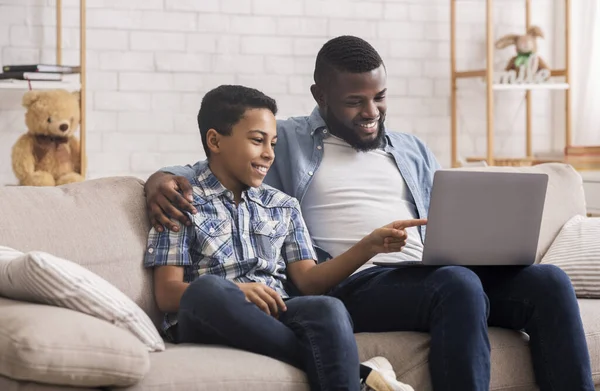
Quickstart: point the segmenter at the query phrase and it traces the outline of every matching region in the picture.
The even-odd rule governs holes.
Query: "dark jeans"
[[[199,278],[187,288],[181,300],[178,316],[177,342],[186,343],[219,344],[241,349],[271,357],[295,366],[305,371],[312,390],[345,390],[358,391],[360,387],[358,354],[351,320],[346,309],[340,300],[326,296],[308,296],[292,298],[286,301],[287,311],[280,314],[278,320],[264,313],[255,305],[245,300],[244,294],[234,283],[218,277],[207,275]]]
[[[356,332],[415,331],[429,332],[431,336],[429,363],[434,391],[488,391],[490,382],[490,347],[487,330],[488,325],[516,330],[523,330],[530,336],[530,347],[536,380],[541,391],[594,391],[591,375],[590,361],[575,293],[566,274],[553,265],[535,265],[527,267],[476,267],[470,268],[455,266],[438,267],[408,266],[400,268],[373,267],[352,276],[331,292],[332,296],[340,299],[346,306],[352,318]]]

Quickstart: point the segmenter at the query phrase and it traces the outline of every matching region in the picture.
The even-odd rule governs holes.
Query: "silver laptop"
[[[377,265],[388,266],[421,265],[462,265],[466,266],[489,265],[529,265],[535,262],[549,175],[540,173],[517,173],[440,170],[435,173],[430,203],[422,261],[372,262]]]

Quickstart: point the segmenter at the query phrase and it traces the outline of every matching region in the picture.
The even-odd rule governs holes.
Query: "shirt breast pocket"
[[[216,219],[207,219],[196,223],[196,227],[199,233],[199,240],[201,251],[203,256],[223,261],[231,259],[233,255],[232,231],[230,222],[228,220]]]
[[[261,221],[257,221],[252,224],[252,230],[256,243],[257,247],[256,249],[258,257],[268,261],[277,261],[287,233],[287,226],[281,222],[273,220],[265,220]]]

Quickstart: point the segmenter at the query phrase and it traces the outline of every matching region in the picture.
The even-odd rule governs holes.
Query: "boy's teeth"
[[[255,164],[255,166],[259,171],[263,172],[267,172],[267,168],[263,166],[256,166]]]

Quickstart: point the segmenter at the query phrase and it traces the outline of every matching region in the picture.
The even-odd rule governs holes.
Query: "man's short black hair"
[[[246,110],[251,109],[269,109],[275,116],[277,113],[277,105],[275,100],[256,89],[238,85],[222,85],[210,91],[203,97],[197,119],[203,145],[207,158],[210,154],[207,141],[207,132],[211,129],[215,129],[218,133],[226,136],[231,134],[232,128],[235,124],[241,120]]]
[[[331,77],[331,73],[336,70],[339,71],[353,73],[362,73],[371,71],[377,68],[383,64],[383,60],[371,44],[360,38],[353,36],[344,35],[332,39],[325,43],[319,51],[317,55],[314,76],[315,83],[322,85]]]

